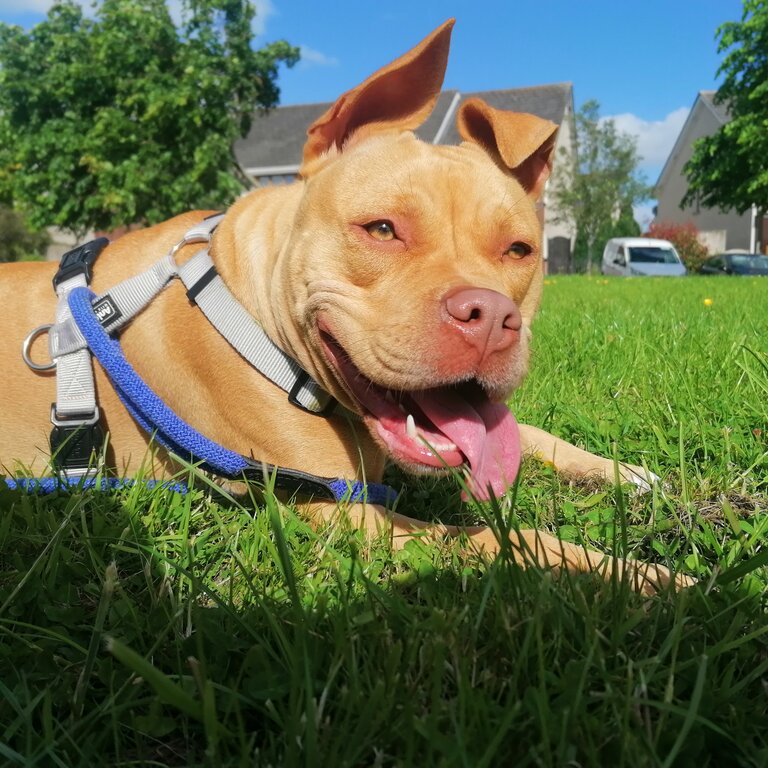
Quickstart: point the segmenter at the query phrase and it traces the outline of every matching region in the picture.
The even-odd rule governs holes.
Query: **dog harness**
[[[279,489],[334,501],[361,501],[392,506],[398,494],[386,485],[317,476],[297,470],[275,466],[243,456],[207,438],[185,422],[147,385],[126,359],[115,334],[145,308],[175,277],[182,281],[190,301],[197,305],[214,327],[249,364],[286,392],[291,404],[313,414],[326,417],[338,404],[298,363],[276,346],[230,291],[216,270],[208,250],[212,235],[224,214],[217,214],[189,230],[168,254],[146,271],[124,281],[98,296],[88,289],[94,262],[109,241],[101,237],[64,254],[52,283],[58,298],[55,323],[35,328],[23,342],[22,357],[33,370],[56,370],[56,401],[51,408],[52,431],[50,439],[52,463],[60,476],[52,478],[5,479],[8,486],[45,492],[67,487],[116,487],[113,478],[96,481],[92,458],[104,445],[101,415],[96,399],[92,361],[96,357],[131,416],[168,451],[198,464],[203,469],[228,479],[265,482]],[[50,362],[42,365],[31,360],[30,349],[34,339],[47,332]],[[174,255],[184,246],[197,243],[206,245],[185,263],[177,266]],[[178,489],[180,484],[165,483]]]

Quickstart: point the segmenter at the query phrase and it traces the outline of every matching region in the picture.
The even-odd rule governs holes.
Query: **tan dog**
[[[535,204],[550,171],[556,126],[535,116],[497,111],[476,98],[463,103],[458,115],[462,146],[433,146],[420,142],[411,131],[426,119],[440,92],[453,22],[448,22],[408,53],[341,97],[309,130],[299,182],[255,191],[233,204],[214,234],[210,254],[224,282],[270,337],[359,421],[338,410],[323,418],[289,404],[285,393],[251,368],[213,328],[176,282],[163,291],[120,335],[124,351],[139,373],[178,415],[214,441],[260,460],[325,476],[379,481],[388,457],[419,473],[468,464],[468,486],[477,496],[500,495],[515,481],[521,451],[534,454],[570,474],[614,479],[614,465],[532,427],[518,428],[503,401],[526,375],[530,327],[542,290],[541,231]],[[5,331],[0,338],[4,404],[0,418],[0,461],[7,471],[49,473],[48,418],[55,391],[53,375],[28,370],[18,351],[32,327],[52,321],[57,303],[50,284],[57,265],[24,263],[3,267],[0,290]],[[205,214],[189,213],[157,226],[127,235],[107,247],[95,264],[92,288],[98,293],[143,270],[170,250]],[[511,534],[521,562],[608,574],[616,565],[632,573],[643,590],[670,580],[665,568],[624,563],[532,530]],[[148,439],[123,406],[98,365],[95,385],[110,443],[107,459],[119,474],[133,475],[147,458]],[[416,532],[456,535],[462,531],[476,548],[495,553],[499,545],[488,528],[459,529],[426,524],[376,506],[359,504],[348,508],[351,521],[375,533],[389,529],[398,547]],[[155,474],[168,477],[179,467],[161,450],[153,457]],[[337,515],[337,504],[316,502],[307,508],[323,521]],[[187,246],[174,255],[183,264],[197,249]],[[42,339],[31,350],[32,358],[47,358]],[[643,471],[627,466],[624,477],[637,480]]]

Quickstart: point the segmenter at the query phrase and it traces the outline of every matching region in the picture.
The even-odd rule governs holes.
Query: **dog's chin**
[[[440,473],[463,466],[468,468],[468,488],[477,499],[488,499],[491,495],[500,496],[514,482],[520,463],[520,444],[516,421],[505,405],[495,401],[499,393],[473,376],[431,387],[427,386],[407,391],[376,383],[363,374],[340,343],[327,330],[319,329],[321,345],[326,358],[343,386],[360,410],[364,423],[376,441],[390,458],[407,470],[415,474]]]

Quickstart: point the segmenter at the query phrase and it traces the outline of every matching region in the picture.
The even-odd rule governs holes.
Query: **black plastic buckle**
[[[324,407],[319,410],[313,410],[305,406],[297,399],[300,392],[306,383],[310,378],[309,374],[302,370],[292,388],[288,394],[288,399],[289,403],[312,415],[319,416],[327,416],[332,412],[336,404],[336,400],[329,395],[328,401]]]
[[[79,274],[85,274],[86,283],[90,283],[92,275],[91,268],[101,252],[109,243],[109,238],[101,237],[73,249],[64,254],[60,261],[59,268],[53,279],[54,290],[63,282]]]
[[[51,421],[54,425],[50,435],[50,446],[53,465],[67,476],[71,475],[76,476],[82,475],[93,469],[95,460],[102,451],[104,444],[104,432],[100,423],[100,413],[97,407],[92,414],[72,419],[60,419],[56,416],[55,403],[51,408]]]

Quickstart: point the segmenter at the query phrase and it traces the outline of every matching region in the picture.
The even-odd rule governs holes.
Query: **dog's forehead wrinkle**
[[[538,224],[534,217],[534,211],[524,190],[515,181],[504,174],[495,166],[491,164],[480,173],[467,174],[466,169],[459,165],[455,165],[446,170],[449,175],[444,186],[451,191],[449,216],[453,238],[454,253],[462,255],[460,240],[467,234],[474,238],[488,238],[482,245],[490,245],[501,234],[514,238],[538,241]]]

